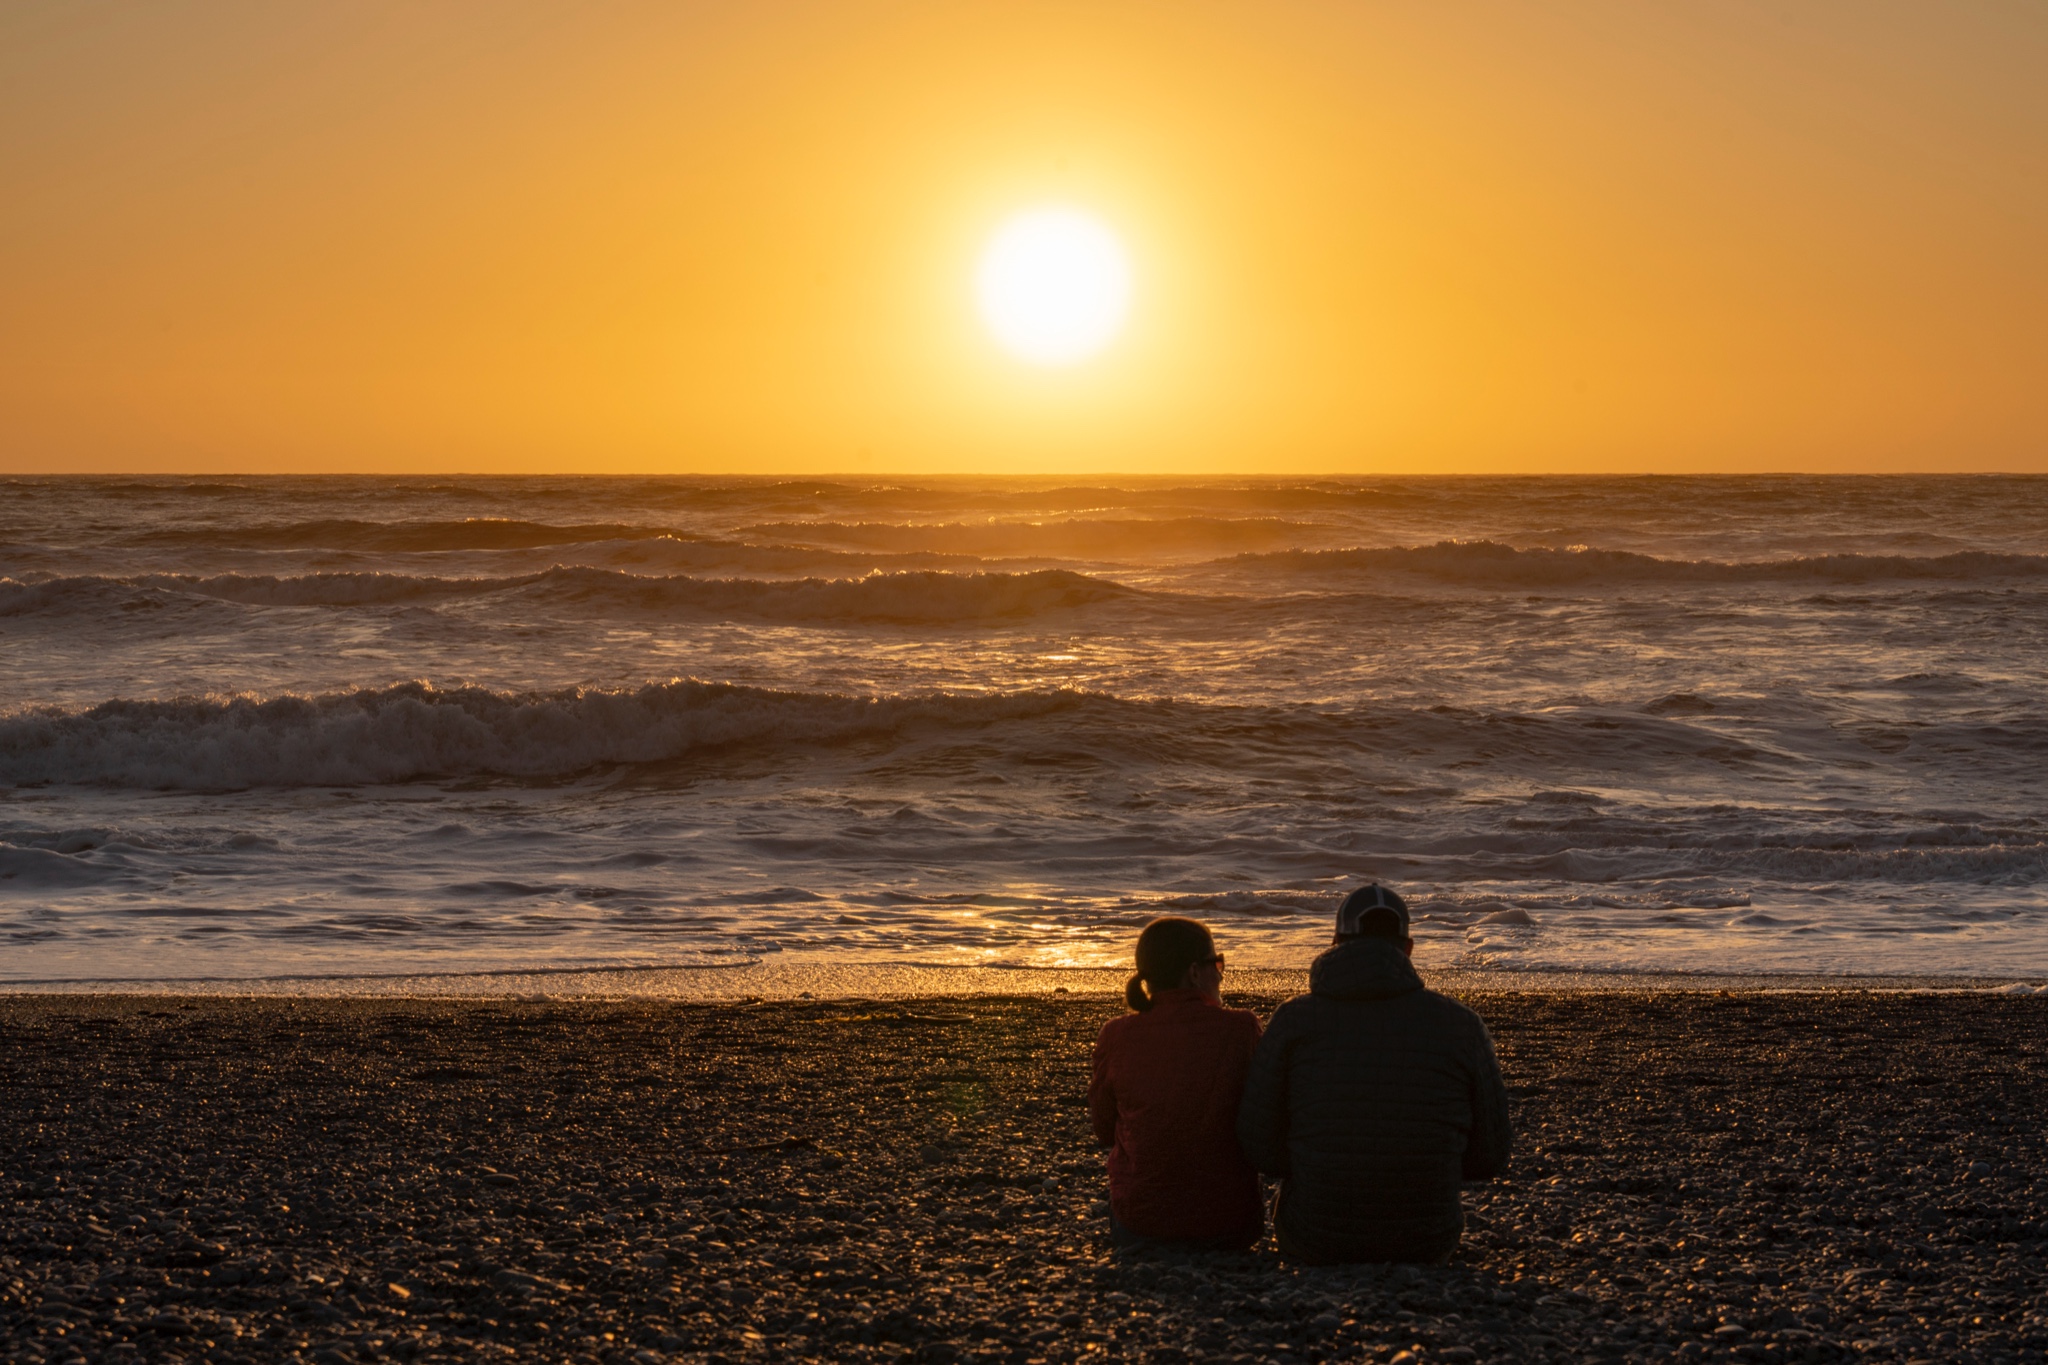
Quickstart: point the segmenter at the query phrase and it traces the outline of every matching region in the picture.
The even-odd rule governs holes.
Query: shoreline
[[[1120,996],[1128,968],[960,966],[886,962],[840,962],[818,958],[800,961],[763,961],[714,966],[620,966],[376,974],[294,974],[263,977],[0,980],[0,998],[163,996],[234,999],[436,999],[629,1000],[693,1002],[890,999],[930,996]],[[1719,972],[1439,967],[1418,963],[1427,984],[1450,993],[1647,993],[1736,992],[1803,993],[1867,992],[2048,994],[2048,976],[1914,973]],[[1307,969],[1233,966],[1228,977],[1232,989],[1254,994],[1292,994],[1306,989]]]
[[[2036,1293],[2048,1260],[2048,998],[1950,994],[1501,991],[1466,994],[1492,1027],[1514,1101],[1515,1152],[1504,1180],[1467,1189],[1468,1236],[1449,1267],[1297,1268],[1273,1255],[1129,1255],[1109,1248],[1102,1169],[1080,1106],[1090,1045],[1114,1003],[1074,994],[764,1001],[247,998],[6,995],[0,1010],[0,1359],[270,1362],[536,1360],[623,1365],[834,1359],[912,1365],[1223,1361],[1740,1360],[2039,1362],[2048,1339]],[[1282,994],[1228,990],[1229,1003],[1268,1015]]]

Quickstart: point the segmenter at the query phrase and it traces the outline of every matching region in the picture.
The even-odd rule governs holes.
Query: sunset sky
[[[2048,11],[2037,3],[1159,3],[609,3],[91,4],[14,0],[0,18],[0,471],[1385,472],[2048,470]],[[1046,368],[1006,352],[977,311],[976,262],[1006,221],[1045,205],[1080,209],[1114,233],[1130,263],[1123,330],[1087,360]]]

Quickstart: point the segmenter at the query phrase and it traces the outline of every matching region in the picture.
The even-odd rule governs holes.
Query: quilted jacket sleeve
[[[1462,1164],[1462,1179],[1483,1180],[1499,1176],[1505,1169],[1511,1140],[1507,1093],[1490,1037],[1482,1023],[1475,1018],[1470,1061],[1470,1097],[1472,1120]]]
[[[1246,1156],[1259,1171],[1282,1177],[1289,1173],[1288,1057],[1294,1013],[1283,1005],[1263,1034],[1254,1053],[1239,1110],[1237,1137]]]
[[[1094,1050],[1091,1079],[1087,1097],[1089,1113],[1094,1136],[1099,1145],[1111,1146],[1116,1138],[1117,1103],[1109,1072],[1109,1030],[1105,1029],[1099,1036]]]

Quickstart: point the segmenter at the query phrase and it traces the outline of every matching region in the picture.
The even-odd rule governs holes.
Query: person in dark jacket
[[[1256,1014],[1222,1007],[1220,991],[1224,961],[1206,927],[1188,918],[1161,918],[1146,926],[1137,942],[1137,971],[1126,987],[1130,1013],[1105,1024],[1096,1043],[1088,1102],[1095,1137],[1107,1147],[1112,1223],[1120,1244],[1157,1240],[1226,1249],[1247,1248],[1263,1234],[1263,1212],[1257,1175],[1238,1146],[1236,1122],[1246,1074],[1260,1033]]]
[[[1408,908],[1398,895],[1374,884],[1352,892],[1338,912],[1335,944],[1313,961],[1309,991],[1277,1009],[1257,1049],[1241,1108],[1237,1131],[1245,1152],[1260,1170],[1282,1179],[1273,1222],[1281,1253],[1311,1263],[1444,1261],[1455,1248],[1463,1231],[1460,1181],[1492,1178],[1503,1170],[1510,1142],[1506,1092],[1486,1027],[1473,1011],[1425,988],[1412,965]]]

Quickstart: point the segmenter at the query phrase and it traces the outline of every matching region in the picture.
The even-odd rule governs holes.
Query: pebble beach
[[[2048,1340],[2043,1088],[2048,999],[1967,993],[1571,992],[1463,993],[1491,1025],[1515,1102],[1516,1150],[1506,1179],[1468,1188],[1466,1241],[1449,1267],[1296,1268],[1264,1246],[1244,1255],[1113,1252],[1099,1155],[1088,1139],[1082,1093],[1094,1032],[1119,1006],[1098,995],[681,1002],[16,996],[0,999],[0,1361],[632,1361],[1216,1361],[1731,1360],[2040,1361]],[[1270,1013],[1275,995],[1233,995],[1230,1003]]]

